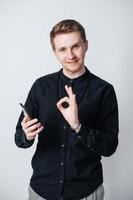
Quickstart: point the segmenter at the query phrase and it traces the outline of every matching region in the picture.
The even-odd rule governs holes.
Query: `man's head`
[[[57,34],[65,33],[69,33],[77,31],[79,31],[82,39],[85,43],[86,39],[86,36],[84,28],[80,23],[72,19],[66,19],[68,20],[63,20],[56,24],[52,29],[50,33],[50,39],[53,50],[55,50],[54,38],[55,38]]]
[[[50,38],[53,50],[57,58],[63,67],[64,73],[65,71],[67,75],[69,73],[74,74],[82,72],[84,69],[84,62],[85,54],[87,50],[88,46],[88,43],[86,39],[85,31],[82,25],[78,22],[74,20],[63,20],[55,25],[50,33]]]

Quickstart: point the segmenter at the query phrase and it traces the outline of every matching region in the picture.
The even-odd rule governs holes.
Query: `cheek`
[[[84,58],[85,54],[85,51],[82,50],[78,52],[77,55],[79,58]]]
[[[56,56],[58,60],[62,63],[64,60],[64,56],[59,54],[59,55]]]

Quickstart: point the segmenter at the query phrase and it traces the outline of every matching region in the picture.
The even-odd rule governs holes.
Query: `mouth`
[[[72,61],[68,61],[67,64],[74,64],[78,62],[80,60],[76,60]]]

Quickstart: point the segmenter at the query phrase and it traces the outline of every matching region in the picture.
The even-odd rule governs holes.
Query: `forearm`
[[[118,143],[118,130],[114,130],[113,132],[104,132],[100,131],[90,128],[87,127],[82,124],[80,131],[77,133],[72,130],[72,131],[76,138],[77,137],[78,142],[80,142],[85,146],[98,154],[102,155],[103,156],[111,156],[115,151],[117,147]]]
[[[118,142],[119,120],[118,117],[118,107],[116,97],[113,88],[110,88],[102,101],[101,106],[98,111],[97,113],[97,117],[95,121],[95,123],[91,124],[90,121],[92,119],[87,118],[83,120],[79,118],[79,120],[81,123],[81,128],[79,132],[78,133],[74,133],[75,135],[82,144],[101,155],[105,156],[109,156],[113,154],[117,148]]]

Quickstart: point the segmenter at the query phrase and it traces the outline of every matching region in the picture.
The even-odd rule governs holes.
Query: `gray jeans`
[[[104,189],[103,185],[100,185],[92,194],[87,197],[86,197],[80,200],[104,200]],[[28,200],[47,200],[41,197],[36,193],[35,192],[29,185],[29,190],[28,188],[29,192],[29,196]]]

